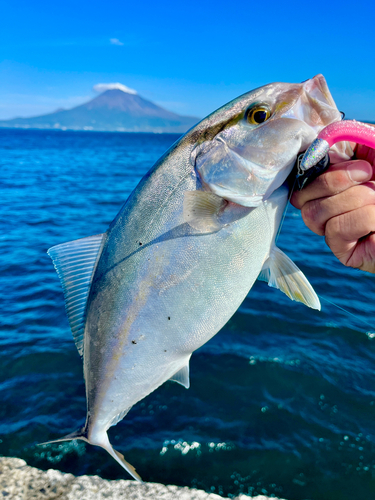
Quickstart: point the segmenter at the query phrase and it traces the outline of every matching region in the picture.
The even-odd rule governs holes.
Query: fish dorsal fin
[[[187,389],[190,387],[189,372],[189,360],[186,365],[181,369],[174,374],[169,380],[179,383]]]
[[[222,224],[218,221],[218,216],[222,209],[227,205],[227,201],[213,193],[202,191],[187,191],[184,193],[183,212],[184,221],[186,222],[192,227],[202,232],[207,232],[216,231],[222,228]]]
[[[70,326],[79,354],[83,357],[83,341],[85,322],[85,316],[86,304],[94,270],[101,250],[104,234],[97,235],[68,242],[50,248],[47,252],[52,259],[55,268],[60,279],[64,294],[66,310]]]
[[[270,256],[265,263],[258,279],[268,282],[269,286],[280,289],[291,299],[302,303],[314,309],[320,310],[321,307],[319,299],[306,277],[289,257],[277,247],[273,246],[270,253]]]

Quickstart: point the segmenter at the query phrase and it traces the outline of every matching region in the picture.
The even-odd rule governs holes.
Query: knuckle
[[[313,200],[308,202],[302,207],[301,212],[303,220],[306,226],[315,233],[319,235],[323,235],[324,233],[320,219],[320,214],[321,210],[320,201],[318,200]]]
[[[348,266],[348,261],[350,258],[351,253],[350,250],[351,245],[348,246],[348,244],[343,236],[345,233],[345,217],[341,215],[333,218],[328,221],[326,225],[325,239],[326,243],[339,261],[346,266]]]
[[[342,170],[338,170],[332,171],[326,173],[321,176],[321,180],[323,187],[324,192],[329,195],[334,195],[339,193],[342,189],[342,188],[348,184],[348,178],[346,172]]]
[[[342,239],[342,236],[345,231],[345,218],[346,220],[345,214],[329,219],[326,224],[326,229],[325,233],[328,240],[333,240]]]
[[[368,205],[362,208],[361,210],[362,218],[364,222],[365,230],[366,234],[371,232],[374,231],[375,227],[375,205],[371,204],[373,205]]]

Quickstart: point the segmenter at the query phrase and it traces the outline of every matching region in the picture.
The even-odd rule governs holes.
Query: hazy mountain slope
[[[47,128],[81,130],[114,131],[147,132],[171,132],[182,133],[198,122],[199,118],[178,115],[163,108],[143,98],[137,94],[128,93],[118,89],[107,90],[87,103],[68,110],[61,110],[45,115],[29,118],[18,118],[0,121],[0,127],[27,128]]]

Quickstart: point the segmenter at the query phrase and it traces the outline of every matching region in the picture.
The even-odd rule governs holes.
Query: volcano
[[[28,118],[18,118],[0,121],[0,127],[75,130],[109,131],[128,132],[183,133],[199,121],[199,118],[179,115],[169,111],[142,97],[132,90],[120,84],[107,84],[107,87],[116,86],[120,88],[110,88],[88,102],[68,110],[58,110],[52,113],[40,116]],[[102,84],[97,86],[105,88],[106,84]]]

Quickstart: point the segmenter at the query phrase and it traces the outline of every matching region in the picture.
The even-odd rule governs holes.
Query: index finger
[[[350,160],[333,165],[325,172],[319,176],[310,184],[305,188],[300,191],[295,191],[291,198],[291,204],[300,210],[308,201],[335,195],[346,190],[353,186],[363,183],[371,179],[373,175],[373,168],[366,160]]]

